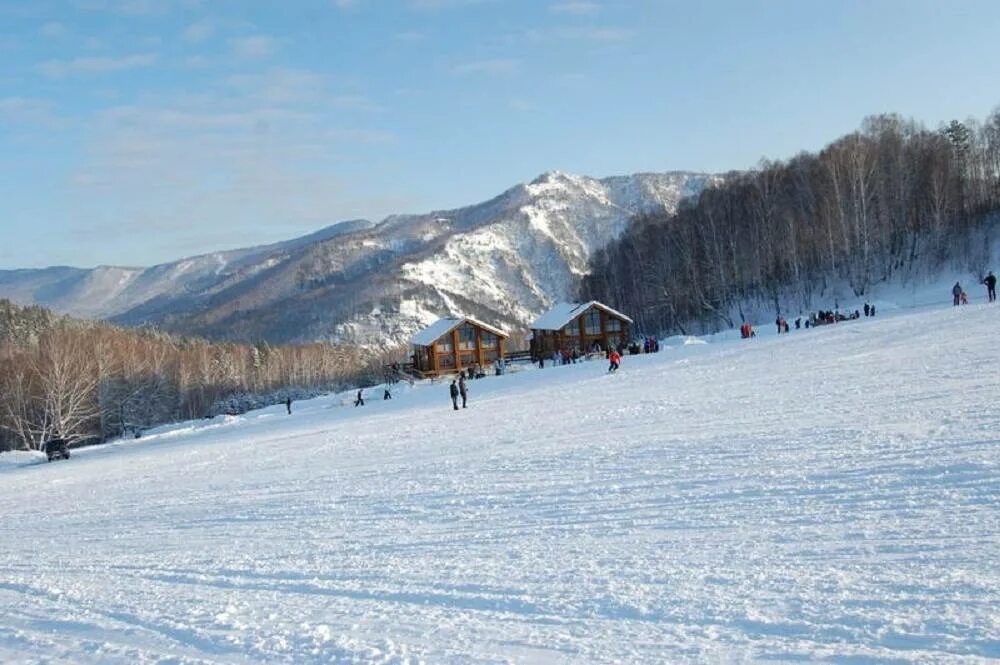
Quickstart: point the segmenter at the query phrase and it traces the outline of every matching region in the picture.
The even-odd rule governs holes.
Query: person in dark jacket
[[[386,386],[384,390],[384,395],[383,399],[386,400],[391,400],[392,398],[390,390],[388,386]]]
[[[959,306],[961,303],[961,297],[963,290],[958,281],[952,288],[953,300],[953,306]]]
[[[459,410],[457,402],[458,398],[460,394],[457,384],[456,380],[453,380],[449,388],[451,400],[452,400],[454,410]]]
[[[983,281],[983,284],[986,285],[988,292],[988,302],[996,302],[996,287],[997,279],[991,270]]]
[[[289,397],[287,397],[285,403],[287,411],[289,415],[292,413],[291,405],[293,400]]]
[[[458,383],[458,387],[460,395],[462,399],[462,409],[466,408],[467,404],[468,389],[464,378],[460,376]]]
[[[870,308],[870,315],[871,317],[875,317],[876,313],[876,308],[874,304],[872,304]]]
[[[363,393],[363,389],[359,389],[357,393],[356,400],[354,404],[355,407],[362,406],[364,405]]]
[[[867,318],[870,314],[870,305],[867,303],[865,303],[863,309],[865,318],[866,316]]]

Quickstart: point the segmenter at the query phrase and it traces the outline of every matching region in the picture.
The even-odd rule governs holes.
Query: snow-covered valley
[[[743,341],[726,332],[708,340],[669,340],[660,354],[625,358],[620,374],[606,375],[603,360],[472,381],[469,410],[452,412],[445,383],[402,386],[387,403],[373,389],[368,405],[354,409],[343,394],[245,415],[168,427],[143,439],[78,451],[69,462],[0,468],[0,662],[170,663],[456,663],[829,661],[834,662],[982,662],[1000,658],[1000,386],[997,306],[976,305],[909,312]]]

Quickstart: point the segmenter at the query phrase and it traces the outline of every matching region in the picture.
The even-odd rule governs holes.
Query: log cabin
[[[504,357],[504,343],[508,335],[501,330],[471,318],[448,318],[439,320],[410,338],[414,349],[413,357],[414,369],[422,376],[436,376],[478,366],[484,370],[498,359]]]
[[[631,339],[632,319],[596,300],[585,303],[558,303],[532,323],[531,349],[533,357],[547,357],[558,351],[577,351],[587,353],[598,349],[602,351],[628,344]]]

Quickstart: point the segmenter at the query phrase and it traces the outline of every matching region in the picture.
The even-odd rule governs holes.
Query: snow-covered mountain
[[[175,331],[224,338],[282,341],[337,340],[383,347],[404,341],[413,331],[442,315],[472,315],[515,330],[556,300],[573,297],[590,255],[622,232],[635,213],[675,209],[680,200],[719,180],[718,176],[680,172],[623,176],[600,179],[552,172],[508,190],[489,201],[462,208],[419,215],[393,215],[377,224],[363,220],[340,223],[305,237],[268,246],[202,255],[148,268],[101,267],[89,270],[61,267],[36,270],[0,271],[0,295],[19,302],[45,305],[61,312],[131,324],[153,322]]]

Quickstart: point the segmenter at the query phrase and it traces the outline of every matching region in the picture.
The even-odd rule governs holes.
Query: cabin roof
[[[540,316],[530,326],[532,330],[560,330],[571,321],[593,306],[629,323],[633,323],[632,319],[600,302],[592,300],[586,303],[558,303]]]
[[[440,338],[462,324],[467,322],[477,327],[481,328],[502,338],[509,337],[506,333],[494,327],[477,320],[469,317],[463,318],[446,318],[440,319],[433,324],[415,334],[411,339],[411,343],[416,346],[431,346]]]

